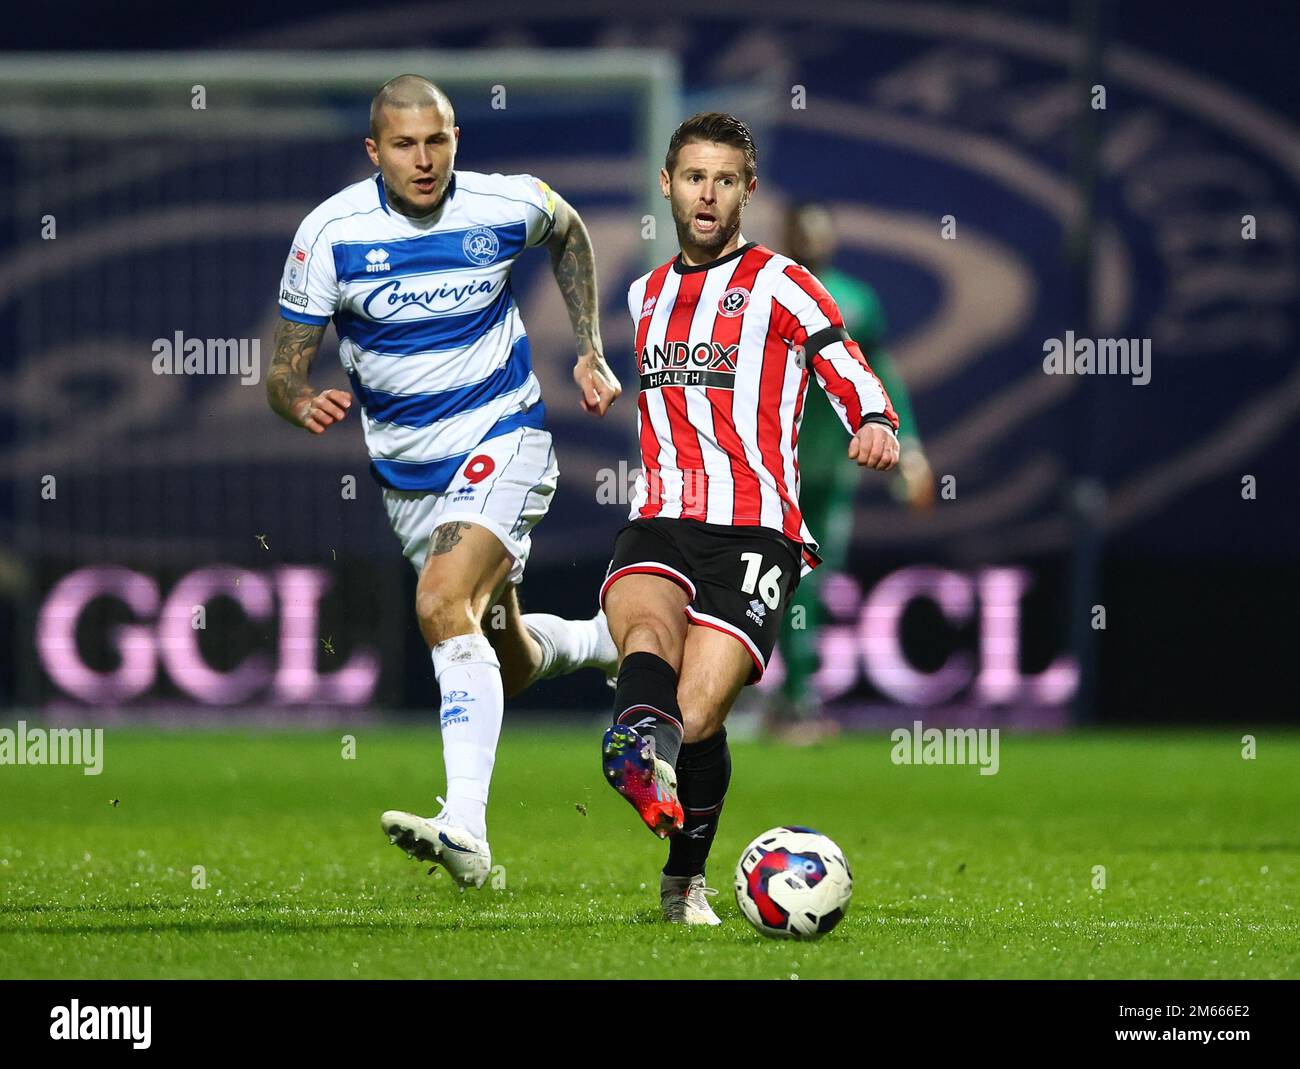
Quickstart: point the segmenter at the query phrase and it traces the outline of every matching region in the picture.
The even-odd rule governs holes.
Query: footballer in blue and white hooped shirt
[[[578,358],[573,372],[586,411],[602,417],[621,389],[603,357],[597,317],[596,273],[590,239],[578,214],[542,180],[529,175],[483,174],[454,169],[459,133],[451,102],[436,85],[418,75],[402,75],[386,84],[373,100],[366,151],[379,173],[339,191],[306,217],[294,238],[281,282],[275,354],[267,379],[268,401],[284,419],[317,435],[346,416],[354,397],[360,404],[365,440],[395,533],[419,574],[416,609],[439,684],[448,799],[433,819],[391,810],[381,820],[392,841],[414,856],[443,863],[461,886],[481,886],[491,868],[484,815],[505,697],[540,679],[590,666],[616,672],[617,655],[602,614],[582,622],[520,612],[516,592],[528,556],[531,530],[547,512],[558,474],[526,331],[510,289],[513,261],[529,248],[545,246],[574,327]],[[311,389],[308,369],[331,320],[352,391]],[[484,629],[481,623],[497,604],[505,608],[504,626]]]

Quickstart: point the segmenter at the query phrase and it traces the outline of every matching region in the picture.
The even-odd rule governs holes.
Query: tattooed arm
[[[347,391],[329,388],[317,394],[308,383],[308,371],[325,332],[325,325],[307,324],[289,320],[282,317],[278,320],[274,340],[274,354],[266,382],[268,402],[274,411],[286,420],[315,434],[321,434],[331,424],[343,419],[353,399]]]
[[[593,249],[587,229],[578,214],[561,198],[556,196],[555,223],[547,245],[554,275],[569,312],[577,346],[578,357],[573,376],[582,392],[582,405],[586,411],[602,417],[621,392],[619,381],[604,359],[598,320],[597,283]]]

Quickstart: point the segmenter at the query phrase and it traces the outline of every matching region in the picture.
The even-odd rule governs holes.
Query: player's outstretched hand
[[[572,375],[582,394],[582,408],[601,418],[621,393],[621,384],[600,353],[591,350],[579,357]]]
[[[860,466],[882,471],[891,470],[898,462],[900,453],[898,439],[880,423],[864,423],[850,442],[848,450],[848,459],[855,460]]]
[[[322,434],[329,425],[343,420],[352,402],[352,397],[349,392],[338,389],[326,389],[298,403],[294,410],[298,424],[314,434]]]

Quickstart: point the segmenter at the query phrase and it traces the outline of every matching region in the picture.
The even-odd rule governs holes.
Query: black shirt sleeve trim
[[[837,341],[848,341],[852,340],[847,330],[841,327],[832,326],[823,329],[809,336],[803,345],[804,357],[808,362],[826,346]]]

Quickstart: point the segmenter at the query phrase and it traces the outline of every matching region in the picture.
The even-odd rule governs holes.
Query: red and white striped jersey
[[[791,259],[743,238],[740,248],[720,259],[697,267],[683,265],[680,256],[635,281],[629,289],[629,309],[635,325],[635,349],[640,381],[638,424],[642,467],[634,492],[630,518],[683,518],[730,526],[756,525],[776,530],[805,545],[805,569],[816,565],[815,541],[804,523],[799,506],[798,437],[810,369],[851,435],[865,422],[881,422],[896,431],[899,423],[884,388],[845,329],[839,308],[814,276]]]

